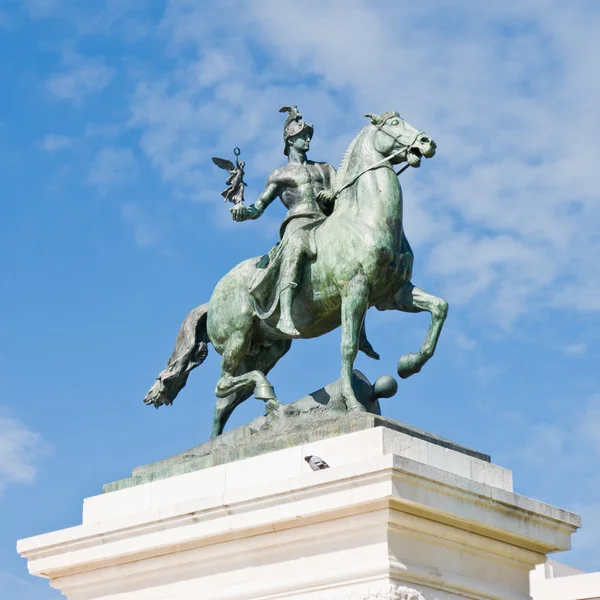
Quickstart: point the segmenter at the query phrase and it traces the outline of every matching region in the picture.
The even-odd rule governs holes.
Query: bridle
[[[368,172],[376,169],[380,167],[414,145],[417,140],[424,132],[418,132],[411,143],[402,147],[359,173],[351,179],[340,188],[336,190],[331,197],[333,201],[341,192],[354,184],[360,177]],[[392,138],[396,142],[402,143],[398,138],[400,136],[394,136],[390,133],[384,130],[383,127],[387,120],[376,126],[377,130]],[[396,172],[390,164],[389,168],[398,176],[404,172],[411,164],[407,164]]]
[[[397,142],[399,141],[397,136],[394,136],[388,132],[383,129],[385,122],[380,125],[376,126],[379,131],[387,135]],[[422,132],[418,132],[412,142],[407,146],[404,147],[410,149],[415,143],[420,136],[425,133],[421,131]],[[404,172],[410,165],[408,162],[407,164],[397,171],[398,172],[394,171],[397,176]],[[383,160],[388,160],[396,156],[398,152],[392,154],[389,158]],[[404,148],[399,150],[402,151]]]

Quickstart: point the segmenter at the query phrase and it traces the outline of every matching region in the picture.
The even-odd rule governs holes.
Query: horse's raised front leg
[[[360,273],[342,291],[341,318],[342,335],[341,352],[342,366],[340,384],[340,400],[346,407],[347,411],[358,411],[362,412],[366,410],[363,405],[358,402],[352,387],[352,373],[359,346],[361,329],[363,324],[369,301],[369,286],[366,277]]]
[[[431,314],[431,322],[425,340],[421,346],[419,352],[406,354],[401,357],[398,364],[398,373],[401,378],[406,378],[420,371],[423,366],[434,354],[448,310],[448,303],[443,299],[432,295],[415,286],[409,282],[397,292],[391,305],[386,306],[381,309],[394,309],[406,312],[419,312],[426,311]]]

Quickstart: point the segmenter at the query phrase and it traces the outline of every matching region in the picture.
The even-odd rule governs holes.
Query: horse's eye
[[[392,126],[396,126],[400,124],[400,121],[396,119],[391,123]]]

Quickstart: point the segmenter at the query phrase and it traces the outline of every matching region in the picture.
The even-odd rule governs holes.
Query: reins
[[[351,186],[363,175],[372,170],[376,169],[397,156],[405,150],[413,145],[422,132],[419,132],[415,137],[411,144],[403,147],[367,168],[363,170],[347,182],[340,188],[336,190],[331,197],[331,200],[335,199],[341,192]],[[406,170],[411,164],[407,164],[397,172],[391,167],[389,168],[398,176]],[[386,134],[397,142],[398,138],[392,135],[378,126],[378,130]]]

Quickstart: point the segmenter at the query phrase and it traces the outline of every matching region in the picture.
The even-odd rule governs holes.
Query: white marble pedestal
[[[570,536],[580,524],[578,516],[513,493],[511,472],[469,455],[380,426],[91,497],[84,501],[83,525],[19,541],[18,550],[28,561],[30,573],[46,578],[70,600],[323,600],[362,599],[445,600],[460,598],[507,600],[529,600],[529,571],[551,552],[570,548]],[[310,454],[322,457],[332,468],[313,473],[303,458]]]

